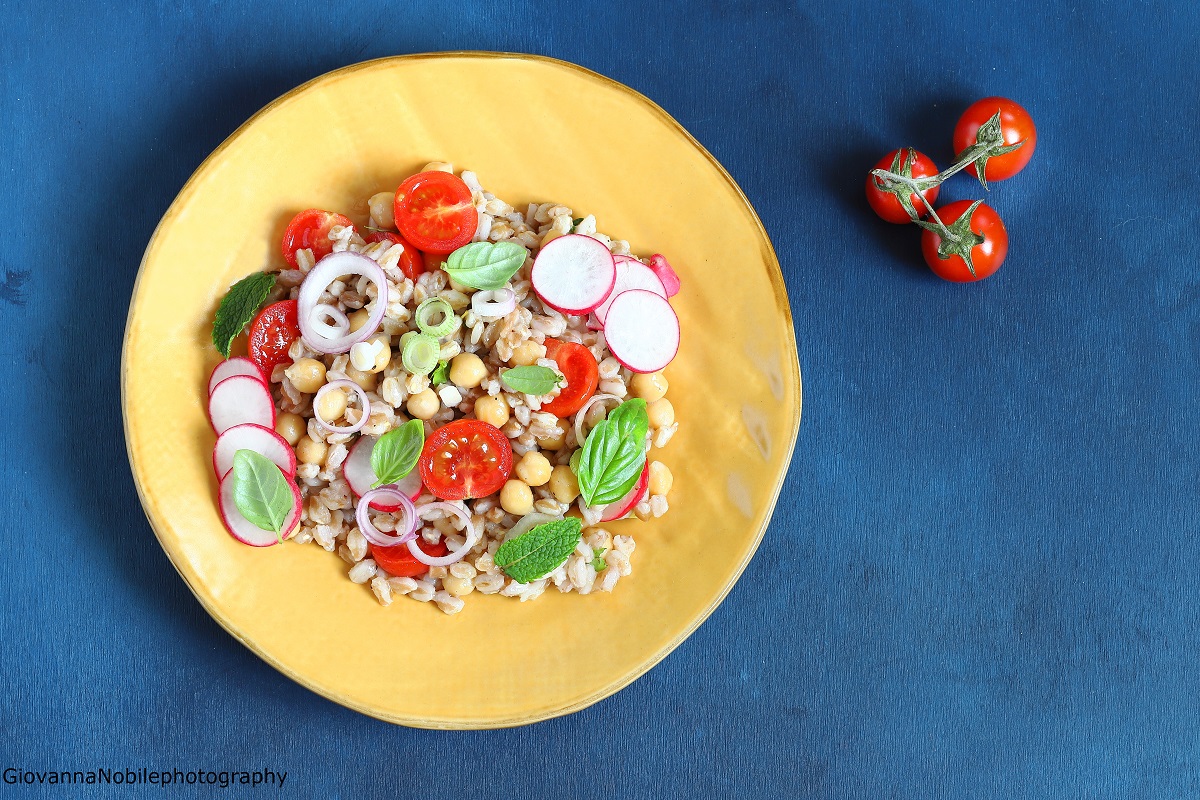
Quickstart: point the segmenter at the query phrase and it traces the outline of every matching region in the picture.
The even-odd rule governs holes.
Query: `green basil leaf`
[[[502,288],[522,266],[529,254],[524,246],[513,241],[492,242],[477,242],[466,245],[451,253],[443,268],[455,282],[481,290],[494,290]]]
[[[537,396],[541,396],[548,393],[563,380],[563,376],[555,370],[547,367],[533,365],[531,366],[520,366],[503,371],[500,375],[500,381],[512,391]]]
[[[212,330],[212,341],[223,356],[229,358],[232,342],[252,321],[274,287],[277,277],[271,273],[259,272],[246,277],[234,284],[228,291],[217,309]]]
[[[260,454],[247,449],[236,451],[233,462],[234,500],[238,511],[253,524],[262,529],[276,532],[282,542],[282,527],[294,504],[294,496],[286,478],[278,466]]]
[[[440,385],[448,381],[449,365],[448,361],[443,360],[438,363],[433,372],[431,378],[432,385]]]
[[[494,562],[510,577],[520,583],[528,583],[548,575],[564,563],[577,546],[581,538],[582,522],[577,518],[571,517],[541,524],[501,545],[494,555]]]
[[[421,454],[424,444],[424,425],[421,420],[415,419],[407,422],[384,435],[377,440],[371,452],[371,467],[377,478],[372,488],[395,483],[409,474],[416,465]]]
[[[607,548],[593,548],[593,558],[592,565],[594,570],[598,573],[604,570],[608,566],[602,556]]]
[[[649,425],[645,399],[635,398],[624,402],[589,434],[583,447],[576,473],[585,503],[590,506],[609,504],[625,496],[638,480],[646,462],[645,440]]]

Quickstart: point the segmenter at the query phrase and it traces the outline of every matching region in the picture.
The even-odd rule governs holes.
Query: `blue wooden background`
[[[1197,166],[1200,6],[1194,2],[882,2],[506,3],[22,3],[0,0],[0,318],[11,343],[0,356],[3,557],[0,561],[0,767],[270,768],[289,771],[287,794],[328,798],[420,796],[721,797],[751,787],[759,795],[816,798],[1176,798],[1200,793],[1200,594],[1197,590],[1197,374],[1200,357]],[[710,620],[660,666],[612,699],[570,717],[507,732],[439,733],[395,728],[340,708],[279,676],[211,622],[160,552],[138,505],[122,445],[118,385],[120,343],[135,270],[156,222],[196,165],[250,114],[294,85],[346,64],[384,55],[451,49],[526,50],[574,61],[637,88],[675,115],[738,179],[772,234],[789,285],[804,374],[805,410],[796,456],[769,535],[737,587]],[[1037,119],[1040,143],[1030,168],[990,193],[1013,238],[1007,264],[983,285],[951,286],[932,278],[919,259],[916,231],[877,222],[861,198],[865,170],[889,148],[912,143],[945,165],[955,117],[972,99],[996,93],[1018,99]],[[966,176],[946,184],[945,200],[981,195]],[[42,790],[0,785],[0,796],[40,797]]]

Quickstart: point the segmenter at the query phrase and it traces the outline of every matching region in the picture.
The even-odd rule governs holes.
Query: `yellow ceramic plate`
[[[519,725],[579,710],[624,687],[669,653],[715,609],[751,558],[770,518],[795,443],[801,404],[796,346],[781,272],[764,229],[742,193],[722,167],[663,110],[625,86],[568,63],[522,55],[451,53],[382,59],[337,70],[297,88],[255,115],[202,164],[170,207],[147,248],[131,303],[124,348],[123,403],[128,452],[144,509],[167,555],[208,612],[239,640],[286,675],[338,703],[393,723],[433,728],[477,728]],[[629,240],[636,254],[667,253],[684,284],[674,303],[682,323],[682,350],[667,372],[681,429],[659,456],[675,471],[670,513],[653,523],[620,523],[638,534],[633,573],[610,595],[563,595],[552,589],[534,603],[474,595],[456,617],[402,598],[384,609],[366,587],[348,582],[342,560],[313,546],[247,547],[232,540],[218,518],[210,456],[214,439],[206,419],[206,378],[219,357],[209,341],[212,314],[228,285],[247,274],[278,263],[282,230],[295,211],[311,207],[337,210],[365,223],[367,196],[393,188],[431,159],[475,170],[487,188],[515,205],[552,200],[597,217],[601,230]]]

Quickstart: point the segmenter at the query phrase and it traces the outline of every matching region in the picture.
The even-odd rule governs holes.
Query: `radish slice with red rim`
[[[662,254],[655,254],[650,257],[650,268],[660,280],[666,291],[666,297],[671,298],[680,292],[681,282],[677,274]]]
[[[325,256],[310,271],[301,285],[298,297],[298,321],[304,343],[318,352],[329,354],[347,352],[355,344],[369,339],[379,328],[384,317],[388,300],[387,278],[379,264],[369,257],[350,251],[342,251]],[[329,285],[334,281],[347,275],[361,275],[376,285],[376,297],[368,307],[369,314],[367,322],[357,331],[350,334],[348,322],[344,335],[327,337],[328,323],[324,322],[328,306],[319,302]],[[336,319],[338,330],[341,322]]]
[[[222,361],[217,364],[210,375],[207,392],[211,396],[212,392],[220,382],[230,377],[242,375],[256,378],[266,386],[266,381],[257,366],[250,359],[243,357],[233,357]]]
[[[274,531],[262,529],[245,518],[237,508],[234,496],[234,476],[231,471],[220,482],[218,502],[220,515],[227,530],[235,539],[250,546],[265,547],[277,544],[279,539]],[[298,486],[289,478],[287,483],[293,494],[293,507],[285,519],[281,532],[282,537],[287,538],[296,528],[299,523],[302,509],[302,499]]]
[[[605,322],[605,339],[613,356],[634,372],[649,373],[663,369],[673,360],[678,350],[680,335],[678,318],[668,301],[656,293],[643,290],[630,290],[619,295],[610,307]]]
[[[327,382],[319,389],[313,400],[313,410],[314,418],[318,425],[328,431],[339,434],[355,433],[364,427],[370,415],[370,401],[365,391],[356,382],[346,379]],[[357,396],[361,412],[359,420],[355,423],[345,426],[336,426],[322,418],[319,412],[320,401],[327,392],[340,388],[350,389]]]
[[[388,547],[408,543],[416,537],[416,531],[419,526],[419,519],[411,499],[395,487],[388,485],[367,491],[361,498],[356,510],[356,521],[363,536],[371,543],[383,547]],[[384,499],[396,504],[396,510],[402,513],[395,526],[396,534],[391,534],[380,531],[374,524],[370,517],[372,501],[377,498]]]
[[[343,474],[354,494],[360,498],[370,491],[378,479],[371,465],[372,450],[379,437],[375,436],[363,436],[352,446],[343,467]],[[402,492],[414,501],[419,497],[423,487],[418,469],[414,468],[409,474],[392,486]],[[393,512],[400,507],[399,503],[391,503],[379,497],[370,503],[371,508],[375,510]]]
[[[209,397],[209,417],[214,431],[219,435],[237,425],[252,423],[273,429],[275,424],[275,408],[272,396],[261,379],[246,375],[234,375],[218,383]]]
[[[616,265],[616,278],[613,289],[607,300],[598,307],[593,312],[602,325],[613,302],[625,291],[639,289],[653,292],[667,299],[667,292],[662,283],[653,271],[648,267],[635,259],[623,257]]]
[[[446,556],[438,557],[427,555],[419,546],[419,537],[409,541],[407,545],[414,558],[424,564],[431,566],[448,566],[462,560],[470,551],[478,541],[479,533],[471,518],[470,514],[452,503],[446,502],[430,502],[416,508],[416,513],[419,520],[424,512],[432,510],[441,510],[458,517],[465,522],[465,542],[459,549],[449,552]]]
[[[648,494],[649,465],[647,461],[637,482],[626,496],[608,505],[601,517],[600,522],[608,522],[620,519],[628,515]]]
[[[262,455],[277,465],[288,478],[295,476],[297,464],[294,449],[275,431],[258,424],[246,423],[229,428],[219,435],[213,453],[214,470],[218,479],[223,479],[233,467],[234,456],[238,450],[247,449]]]
[[[554,239],[540,249],[531,271],[531,282],[535,291],[545,304],[561,312],[569,314],[584,314],[593,310],[603,303],[612,291],[616,276],[616,264],[608,247],[596,239],[580,234],[568,234]]]

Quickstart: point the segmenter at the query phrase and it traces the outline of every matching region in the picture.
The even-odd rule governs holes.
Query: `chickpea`
[[[377,377],[375,373],[360,371],[351,364],[347,364],[345,371],[347,378],[359,385],[363,390],[368,392],[375,391],[377,384]]]
[[[360,309],[348,315],[349,327],[349,332],[356,332],[362,328],[368,321],[370,314],[366,309]]]
[[[477,418],[498,428],[509,422],[510,414],[507,403],[500,398],[485,395],[476,400],[474,407],[475,414]]]
[[[540,245],[543,247],[551,241],[564,235],[555,228],[552,228],[543,235]]]
[[[648,404],[647,409],[647,414],[650,426],[654,428],[660,428],[668,426],[674,423],[675,415],[672,402],[665,397]]]
[[[297,457],[301,463],[310,464],[320,464],[325,460],[327,449],[327,445],[323,442],[317,441],[305,436],[299,442],[296,447]]]
[[[668,389],[668,383],[662,371],[653,373],[635,374],[632,379],[632,391],[635,396],[645,399],[648,404],[663,398]]]
[[[275,431],[288,442],[294,448],[307,431],[305,421],[299,415],[292,413],[282,413],[277,416],[275,427]]]
[[[516,465],[514,471],[517,476],[529,486],[534,487],[545,485],[551,479],[552,469],[549,460],[541,453],[537,451],[530,451],[524,455]]]
[[[536,364],[538,359],[545,357],[546,353],[546,347],[531,339],[525,341],[513,348],[513,353],[508,362],[514,366],[530,366]]]
[[[564,445],[565,447],[566,436],[569,426],[567,422],[563,420],[559,420],[557,424],[557,432],[542,438],[536,438],[541,449],[553,451],[561,450]]]
[[[454,169],[451,163],[439,161],[430,161],[420,170],[423,172],[437,171],[454,174]]]
[[[548,484],[550,490],[557,501],[563,503],[571,503],[579,496],[580,492],[577,478],[568,466],[558,465],[553,468]]]
[[[372,373],[378,373],[383,371],[390,363],[393,355],[390,345],[390,337],[385,334],[378,334],[367,341],[372,342],[379,342],[382,346],[377,353],[373,367],[368,371]]]
[[[348,398],[346,392],[340,389],[330,389],[320,399],[317,405],[316,410],[320,417],[327,422],[332,422],[342,417],[348,406]]]
[[[665,495],[669,493],[673,484],[673,476],[670,469],[664,464],[658,461],[654,461],[650,463],[649,472],[649,481],[648,479],[649,493],[652,495]]]
[[[382,191],[373,195],[368,200],[370,214],[374,221],[384,228],[395,228],[394,213],[394,204],[395,196],[393,192]]]
[[[318,391],[325,382],[326,374],[325,364],[315,359],[309,358],[300,358],[286,369],[285,373],[294,386],[301,392],[310,394]]]
[[[533,508],[533,495],[529,486],[521,480],[511,479],[506,482],[500,493],[500,502],[503,509],[507,512],[516,516],[523,516],[531,512]]]
[[[474,585],[472,580],[468,578],[463,578],[452,575],[446,575],[442,580],[442,587],[450,594],[457,597],[466,596],[474,591]]]
[[[407,410],[412,417],[423,420],[427,420],[433,417],[440,409],[441,405],[439,397],[432,388],[428,388],[409,397],[407,404]]]
[[[459,387],[468,388],[474,388],[479,386],[487,375],[487,369],[482,360],[476,355],[472,353],[461,353],[453,358],[450,364],[449,375],[450,381]]]

